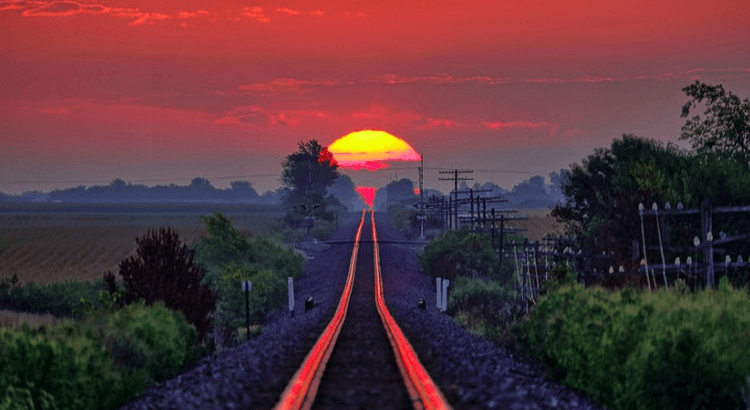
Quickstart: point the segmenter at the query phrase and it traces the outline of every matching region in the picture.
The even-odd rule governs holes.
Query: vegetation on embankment
[[[220,213],[203,217],[208,234],[196,246],[196,262],[206,270],[205,282],[215,291],[218,297],[216,307],[213,337],[216,346],[231,345],[237,340],[238,329],[245,326],[245,298],[241,288],[242,281],[252,281],[252,290],[249,296],[250,321],[253,325],[261,324],[267,313],[279,307],[286,299],[288,277],[295,279],[302,275],[304,264],[304,258],[290,248],[267,237],[244,235],[234,228],[230,220]]]
[[[40,409],[113,409],[122,406],[147,388],[176,374],[199,354],[196,348],[197,333],[181,314],[167,309],[160,302],[150,307],[137,303],[116,311],[99,312],[82,321],[65,321],[53,326],[22,326],[16,329],[0,329],[0,389],[0,410]]]
[[[586,288],[575,282],[575,276],[565,267],[552,268],[551,278],[544,286],[543,295],[523,321],[521,306],[513,289],[512,276],[501,268],[482,235],[467,231],[448,233],[426,245],[422,260],[424,271],[432,277],[451,277],[448,311],[455,321],[474,333],[540,359],[547,367],[552,377],[613,409],[622,410],[638,409],[719,408],[744,409],[750,404],[750,314],[750,294],[747,289],[734,289],[724,277],[717,290],[707,290],[691,293],[683,282],[678,281],[668,290],[663,289],[653,293],[633,288],[610,291],[597,287]]]
[[[450,280],[450,286],[447,311],[459,323],[478,335],[494,340],[498,340],[508,333],[509,326],[519,317],[522,311],[522,305],[519,301],[514,286],[513,268],[509,261],[502,262],[493,247],[490,235],[466,230],[450,231],[431,241],[426,245],[420,259],[423,270],[428,276]]]
[[[614,409],[697,409],[704,408],[743,409],[750,404],[750,298],[747,289],[736,290],[723,278],[718,289],[692,293],[673,288],[652,293],[631,289],[609,292],[598,287],[586,288],[577,284],[564,286],[542,298],[526,319],[513,329],[522,350],[542,360],[555,378]]]
[[[203,218],[208,234],[192,249],[181,241],[176,231],[166,228],[150,231],[138,239],[136,252],[120,263],[118,277],[108,272],[103,279],[85,282],[73,281],[46,284],[22,283],[16,275],[0,281],[0,307],[72,318],[52,324],[10,326],[0,330],[0,409],[59,409],[116,408],[128,402],[155,383],[173,376],[210,349],[236,343],[239,322],[244,323],[244,296],[240,289],[240,281],[253,280],[250,304],[252,323],[261,323],[266,314],[285,301],[287,277],[298,277],[302,272],[304,259],[292,250],[266,237],[253,237],[239,232],[223,214],[218,213]]]

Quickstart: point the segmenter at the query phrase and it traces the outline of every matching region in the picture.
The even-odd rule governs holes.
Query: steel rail
[[[347,313],[355,274],[357,256],[359,249],[359,240],[361,236],[366,211],[363,210],[357,233],[355,237],[347,278],[343,293],[333,317],[313,347],[304,360],[301,366],[292,378],[282,394],[280,400],[274,408],[276,410],[289,410],[310,409],[315,399],[319,385],[327,363],[330,357]]]
[[[355,275],[357,255],[366,211],[363,210],[362,215],[354,243],[346,284],[340,301],[333,318],[310,351],[300,367],[288,384],[274,410],[309,410],[313,404],[327,363],[332,353],[347,312]],[[382,276],[380,266],[380,256],[374,214],[371,210],[373,253],[374,261],[376,306],[390,343],[405,386],[415,409],[424,410],[442,409],[451,410],[442,393],[419,361],[411,345],[386,307],[383,295]]]
[[[390,313],[385,303],[383,294],[382,275],[380,265],[380,254],[374,216],[374,212],[371,211],[373,248],[374,256],[375,285],[376,305],[382,322],[386,330],[405,384],[415,408],[428,410],[439,409],[451,409],[443,394],[420,362],[413,348]]]

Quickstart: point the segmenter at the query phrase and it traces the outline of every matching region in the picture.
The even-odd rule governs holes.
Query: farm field
[[[16,274],[22,283],[35,282],[41,284],[71,280],[88,280],[100,278],[107,269],[116,272],[120,261],[136,250],[135,238],[144,235],[149,229],[167,226],[176,230],[184,242],[191,244],[199,240],[206,232],[200,215],[208,215],[218,210],[226,214],[239,230],[256,234],[273,232],[275,225],[275,220],[284,213],[276,206],[262,205],[146,204],[142,205],[124,204],[0,204],[0,278],[7,278]]]
[[[520,209],[518,214],[528,216],[528,220],[513,221],[511,225],[514,227],[526,229],[526,232],[522,232],[521,235],[525,236],[531,241],[537,240],[542,241],[544,236],[547,234],[559,235],[564,233],[563,227],[554,217],[550,216],[551,209],[543,208],[529,208],[527,209]]]

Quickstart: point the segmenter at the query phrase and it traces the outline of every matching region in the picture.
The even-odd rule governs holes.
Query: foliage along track
[[[368,219],[364,210],[354,242],[346,284],[334,316],[287,386],[275,408],[279,410],[321,408],[393,408],[446,409],[450,408],[442,394],[419,361],[416,354],[387,309],[383,296],[379,249],[373,212]],[[371,241],[361,240],[361,234],[366,225],[371,225]]]

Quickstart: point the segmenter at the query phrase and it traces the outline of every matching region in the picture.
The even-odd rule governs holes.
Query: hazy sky
[[[316,138],[326,146],[339,137],[361,129],[382,129],[402,138],[425,156],[426,186],[446,190],[451,185],[438,180],[437,168],[474,168],[477,181],[490,180],[508,187],[526,178],[568,166],[625,133],[676,142],[683,122],[679,111],[686,98],[680,89],[697,79],[712,84],[720,83],[743,98],[750,96],[750,1],[644,0],[600,1],[580,0],[448,1],[368,0],[342,1],[232,1],[105,0],[49,1],[0,1],[0,190],[7,193],[106,183],[116,178],[147,184],[186,183],[199,175],[224,188],[231,180],[249,179],[261,192],[278,186],[282,160],[300,141]],[[414,163],[395,163],[389,170],[350,172],[356,183],[380,185],[394,178],[418,178]]]

